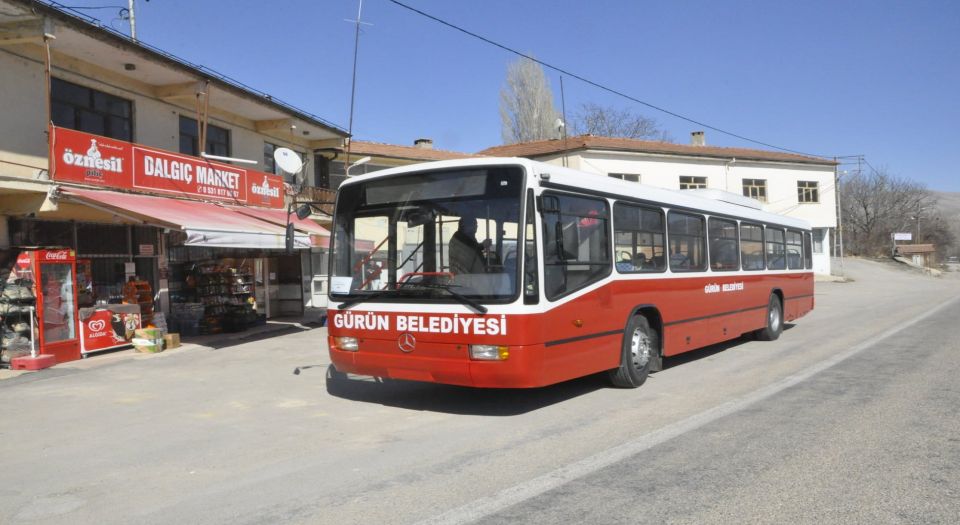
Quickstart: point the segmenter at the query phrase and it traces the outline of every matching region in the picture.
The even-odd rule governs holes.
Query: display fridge
[[[32,270],[36,295],[36,306],[40,355],[53,355],[58,363],[81,359],[78,329],[78,317],[76,279],[76,262],[75,251],[68,249],[57,250],[35,250],[23,253],[17,262],[29,260]]]

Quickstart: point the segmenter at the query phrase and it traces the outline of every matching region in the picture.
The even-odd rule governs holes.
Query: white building
[[[589,135],[492,147],[480,152],[484,156],[523,157],[576,169],[601,176],[607,176],[674,190],[713,189],[741,194],[761,201],[764,210],[806,220],[813,226],[814,268],[818,274],[830,274],[830,231],[837,226],[835,180],[836,161],[787,153],[748,149],[705,146],[703,132],[694,132],[691,145],[594,136]]]

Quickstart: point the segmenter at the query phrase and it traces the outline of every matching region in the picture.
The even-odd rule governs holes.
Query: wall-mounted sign
[[[54,181],[71,182],[158,194],[174,194],[180,197],[222,201],[238,204],[282,209],[284,205],[282,177],[240,167],[139,145],[64,128],[50,126],[50,164]]]
[[[906,232],[904,233],[894,233],[892,234],[894,242],[895,241],[911,241],[912,239],[912,233]]]
[[[155,254],[154,246],[151,244],[138,244],[138,255],[143,256],[154,256]]]

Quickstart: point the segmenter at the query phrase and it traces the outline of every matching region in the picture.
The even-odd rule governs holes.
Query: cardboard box
[[[155,328],[143,328],[135,330],[135,338],[142,339],[156,340],[161,338],[162,333],[159,329]]]
[[[176,333],[171,333],[173,334],[168,334],[163,337],[166,349],[178,348],[181,344],[180,339],[180,335]]]

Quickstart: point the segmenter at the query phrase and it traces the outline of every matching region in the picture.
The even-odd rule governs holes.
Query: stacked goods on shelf
[[[173,303],[171,306],[171,318],[170,323],[172,330],[179,333],[184,336],[194,336],[199,335],[200,331],[199,325],[204,316],[205,306],[201,303]]]
[[[220,265],[208,264],[199,266],[199,274],[195,276],[195,287],[198,301],[205,306],[204,314],[201,323],[201,333],[212,334],[227,331],[237,331],[244,330],[256,320],[253,295],[253,281],[251,275],[235,268]]]
[[[32,275],[21,277],[15,272],[11,272],[9,279],[0,283],[0,363],[9,364],[13,358],[30,355],[37,336],[36,329],[31,330],[31,319],[34,315],[34,307],[36,300],[33,286]],[[33,326],[37,326],[34,318]]]
[[[153,293],[151,285],[147,281],[131,280],[124,285],[123,292],[123,302],[126,304],[140,304],[141,321],[142,325],[147,325],[152,321],[153,309]]]

